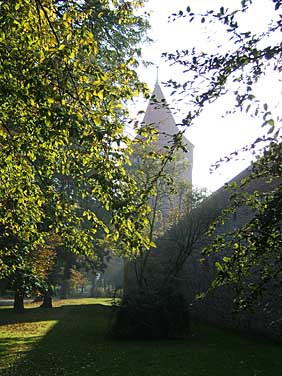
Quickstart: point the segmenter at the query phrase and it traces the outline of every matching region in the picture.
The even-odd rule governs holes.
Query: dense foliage
[[[138,80],[134,70],[140,53],[138,46],[148,26],[144,17],[135,15],[142,4],[141,0],[132,2],[95,0],[74,1],[56,0],[9,0],[0,2],[0,162],[1,169],[0,186],[0,278],[25,270],[31,254],[38,252],[56,235],[61,245],[76,253],[89,254],[94,252],[95,236],[108,237],[109,241],[121,241],[124,245],[123,250],[149,246],[148,238],[142,234],[144,226],[142,216],[147,210],[135,181],[128,177],[125,168],[129,161],[130,141],[124,134],[123,117],[127,114],[125,102],[146,89]],[[111,220],[104,221],[106,211]],[[35,277],[38,272],[32,267]]]
[[[113,335],[117,338],[126,339],[142,339],[175,338],[184,338],[191,334],[191,323],[189,311],[189,305],[182,294],[176,292],[172,289],[167,289],[160,294],[152,289],[151,291],[142,291],[139,289],[136,293],[126,297],[121,303],[118,308],[112,328]]]

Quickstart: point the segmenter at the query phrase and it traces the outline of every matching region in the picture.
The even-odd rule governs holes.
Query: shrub
[[[189,306],[182,294],[174,292],[164,291],[160,293],[155,293],[146,291],[142,291],[130,296],[125,297],[117,308],[112,329],[114,337],[128,339],[148,339],[171,338],[183,338],[188,336],[190,332],[190,326],[191,322],[189,312]]]

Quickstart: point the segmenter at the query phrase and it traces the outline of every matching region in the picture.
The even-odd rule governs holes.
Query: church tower
[[[150,126],[155,128],[158,132],[158,139],[155,143],[155,145],[160,151],[164,146],[168,146],[172,145],[173,139],[173,135],[177,134],[179,131],[170,108],[169,107],[159,84],[157,80],[142,122],[142,126]],[[192,185],[193,154],[194,145],[183,135],[182,138],[182,143],[187,151],[178,150],[176,154],[176,161],[185,161],[184,168],[182,168],[180,179],[184,180],[186,184]]]

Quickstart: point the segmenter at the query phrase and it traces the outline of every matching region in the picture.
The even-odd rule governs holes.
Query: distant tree
[[[215,29],[220,25],[221,37],[225,33],[230,42],[226,44],[219,43],[217,49],[211,54],[204,51],[197,51],[197,47],[173,53],[165,53],[164,56],[172,63],[181,65],[188,79],[182,83],[171,80],[167,83],[175,89],[191,93],[192,102],[194,106],[183,120],[183,124],[189,126],[208,104],[228,93],[234,94],[235,106],[226,111],[244,111],[262,122],[262,126],[267,128],[267,134],[257,139],[244,149],[252,151],[256,159],[252,166],[252,172],[239,184],[234,184],[234,188],[239,188],[232,198],[231,207],[224,213],[222,219],[246,204],[253,213],[252,219],[232,232],[217,237],[210,248],[211,252],[219,252],[223,249],[230,249],[230,257],[223,256],[221,263],[217,262],[218,274],[214,285],[237,283],[238,296],[237,303],[240,308],[247,308],[263,296],[265,290],[271,286],[281,289],[282,277],[281,249],[282,243],[281,218],[282,192],[281,178],[282,174],[281,133],[280,117],[274,118],[267,103],[261,103],[256,96],[256,85],[261,78],[282,70],[281,18],[282,2],[278,0],[272,0],[273,12],[265,30],[255,33],[241,26],[242,16],[254,18],[253,7],[259,1],[243,0],[237,9],[226,8],[222,6],[218,9],[211,9],[201,13],[194,12],[190,7],[173,14],[172,19],[185,18],[191,23],[195,22],[212,25]],[[249,190],[248,186],[262,179],[268,187],[263,190]],[[238,152],[235,152],[223,159],[227,161]]]
[[[112,288],[111,295],[115,295],[116,293],[119,297],[120,296],[123,286],[123,281],[124,262],[125,261],[120,258],[114,257],[109,257],[109,259],[106,263],[106,265],[105,269],[103,273],[101,273],[101,277],[108,285],[113,287]]]
[[[14,290],[14,311],[20,313],[24,311],[24,297],[28,296],[30,297],[43,291],[48,291],[49,287],[47,281],[47,277],[55,262],[56,255],[50,246],[45,245],[45,247],[40,247],[38,250],[29,252],[28,255],[24,255],[24,251],[19,257],[18,262],[16,266],[14,265],[11,266],[13,271],[9,274],[8,281],[8,287]]]
[[[127,2],[122,0],[109,3],[98,0],[69,1],[53,0],[3,0],[0,5],[0,123],[1,166],[0,189],[0,278],[11,276],[21,269],[25,276],[41,277],[31,263],[33,255],[45,248],[51,233],[58,235],[65,249],[81,254],[95,254],[94,243],[98,231],[113,241],[118,240],[126,245],[123,249],[137,250],[141,246],[149,247],[149,240],[143,233],[144,229],[143,216],[147,209],[142,195],[138,195],[138,186],[126,173],[130,150],[130,139],[125,136],[123,119],[127,114],[125,102],[141,92],[146,92],[145,87],[138,80],[135,70],[140,53],[139,44],[144,38],[148,24],[145,18],[136,12],[143,6],[141,1]],[[110,215],[111,221],[105,222],[93,206],[85,208],[82,204],[85,200],[94,202]]]
[[[88,280],[84,272],[76,269],[71,269],[71,273],[70,282],[71,288],[75,290],[79,289],[80,291],[80,296],[82,296],[86,285]]]

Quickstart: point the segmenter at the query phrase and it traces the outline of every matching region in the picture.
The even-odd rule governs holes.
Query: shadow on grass
[[[234,334],[206,326],[195,326],[194,334],[189,340],[139,341],[116,341],[110,338],[108,330],[112,311],[110,306],[94,305],[66,306],[52,310],[31,310],[22,317],[23,322],[38,323],[45,320],[56,320],[57,322],[45,336],[34,342],[34,338],[29,338],[32,348],[18,361],[4,372],[4,376],[73,376],[77,375],[84,376],[96,375],[105,376],[193,376],[256,376],[281,376],[282,362],[282,347],[270,343],[241,337]],[[2,346],[9,345],[9,341],[3,339]]]
[[[111,315],[112,309],[106,306],[97,304],[92,305],[67,305],[50,309],[28,308],[24,314],[17,314],[11,309],[0,310],[0,352],[1,364],[5,363],[6,369],[0,369],[1,375],[44,375],[57,374],[61,364],[72,372],[67,374],[75,374],[73,366],[78,363],[76,360],[79,356],[84,364],[85,355],[89,352],[89,348],[95,343],[107,340],[107,329]],[[44,324],[50,325],[52,321],[51,329],[46,332],[43,327],[42,334],[40,336],[40,330]],[[61,369],[59,375],[64,374]],[[36,336],[30,336],[33,332]],[[21,346],[21,352],[17,351]]]
[[[50,309],[30,308],[23,313],[15,313],[12,308],[0,309],[0,326],[10,324],[14,324],[27,323],[47,320],[47,321],[60,319],[66,312],[70,308],[67,306],[62,307],[57,307]]]

